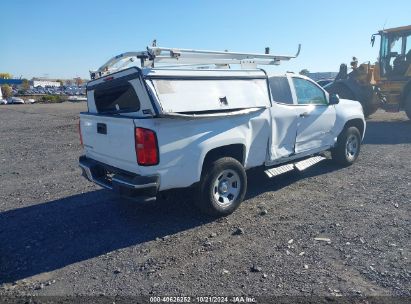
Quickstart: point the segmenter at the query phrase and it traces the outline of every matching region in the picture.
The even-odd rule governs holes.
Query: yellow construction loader
[[[411,120],[411,25],[407,26],[381,30],[377,33],[372,35],[371,40],[373,46],[377,35],[380,36],[380,48],[378,60],[375,64],[367,63],[358,64],[357,58],[353,57],[351,64],[352,71],[347,73],[347,64],[341,64],[339,72],[333,83],[325,87],[329,93],[337,93],[342,98],[357,100],[362,104],[365,116],[371,115],[380,107],[388,111],[396,111],[405,110],[407,115]]]

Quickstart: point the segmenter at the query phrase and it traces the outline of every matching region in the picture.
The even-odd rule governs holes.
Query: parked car
[[[31,104],[35,103],[37,101],[35,99],[29,98],[31,99],[27,99],[26,102],[26,103]]]
[[[24,104],[24,100],[22,98],[14,97],[10,97],[9,99],[9,103],[12,104]]]
[[[312,156],[331,150],[333,160],[344,166],[352,165],[358,157],[366,126],[360,102],[341,99],[336,95],[330,95],[316,83],[307,77],[291,74],[277,76],[268,74],[262,70],[180,70],[133,67],[87,83],[88,111],[80,114],[80,136],[84,149],[84,155],[78,160],[84,176],[102,187],[113,190],[126,197],[144,201],[154,200],[158,192],[170,189],[191,187],[199,192],[194,201],[203,212],[220,216],[232,213],[244,199],[247,187],[246,170],[256,167],[262,167],[268,170],[275,169],[279,172],[292,168]]]
[[[69,101],[74,102],[87,101],[87,98],[85,97],[79,96],[75,95],[77,96],[70,96],[66,99]]]
[[[7,104],[7,100],[5,99],[3,99],[2,91],[0,87],[0,104]]]

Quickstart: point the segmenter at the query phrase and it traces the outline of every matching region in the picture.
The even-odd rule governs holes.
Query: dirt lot
[[[183,192],[149,205],[139,205],[123,200],[81,178],[77,162],[81,152],[77,131],[78,112],[85,110],[85,104],[64,103],[52,105],[0,105],[0,295],[180,295],[315,295],[322,296],[355,295],[390,295],[411,296],[410,240],[411,190],[411,125],[402,114],[377,113],[369,121],[362,153],[357,163],[349,168],[339,168],[327,160],[301,174],[296,172],[270,179],[260,172],[250,172],[247,199],[233,215],[217,220],[202,216],[192,206],[193,195]],[[317,237],[329,238],[331,242],[315,241]],[[238,228],[242,229],[243,234],[235,234]]]

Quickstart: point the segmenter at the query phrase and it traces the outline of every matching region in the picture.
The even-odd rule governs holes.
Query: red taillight
[[[159,163],[158,151],[157,140],[155,132],[151,130],[143,128],[135,128],[135,147],[138,165],[146,166],[155,165]]]
[[[78,126],[78,131],[81,145],[83,146],[83,142],[81,128],[81,123],[79,119]]]

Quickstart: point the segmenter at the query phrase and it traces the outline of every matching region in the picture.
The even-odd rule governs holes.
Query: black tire
[[[330,85],[327,89],[327,90],[330,95],[333,94],[338,94],[340,98],[345,99],[356,100],[356,98],[354,94],[347,86],[337,82]]]
[[[224,157],[205,165],[205,169],[202,175],[199,187],[199,197],[196,203],[200,210],[212,216],[225,216],[230,214],[236,210],[244,199],[247,187],[247,178],[245,170],[241,163],[235,159],[230,157]]]
[[[361,144],[361,135],[359,130],[356,127],[352,126],[351,127],[345,128],[338,137],[336,147],[331,150],[332,155],[332,159],[338,164],[344,166],[348,166],[353,164],[357,159],[360,152]],[[354,144],[356,146],[354,149]]]
[[[371,87],[368,87],[367,90],[366,96],[364,100],[360,100],[361,103],[363,108],[363,112],[365,117],[368,117],[373,114],[377,111],[381,104],[381,103],[377,94]]]
[[[359,101],[363,108],[363,112],[365,117],[369,117],[371,115],[376,112],[379,107],[378,99],[374,96],[375,94],[371,88],[367,88],[367,93],[365,94],[367,97],[362,99],[354,94],[346,85],[337,82],[329,86],[326,90],[331,94],[338,94],[340,98],[344,99],[355,100]]]
[[[409,92],[405,101],[404,107],[406,114],[411,121],[411,91],[410,94]]]

